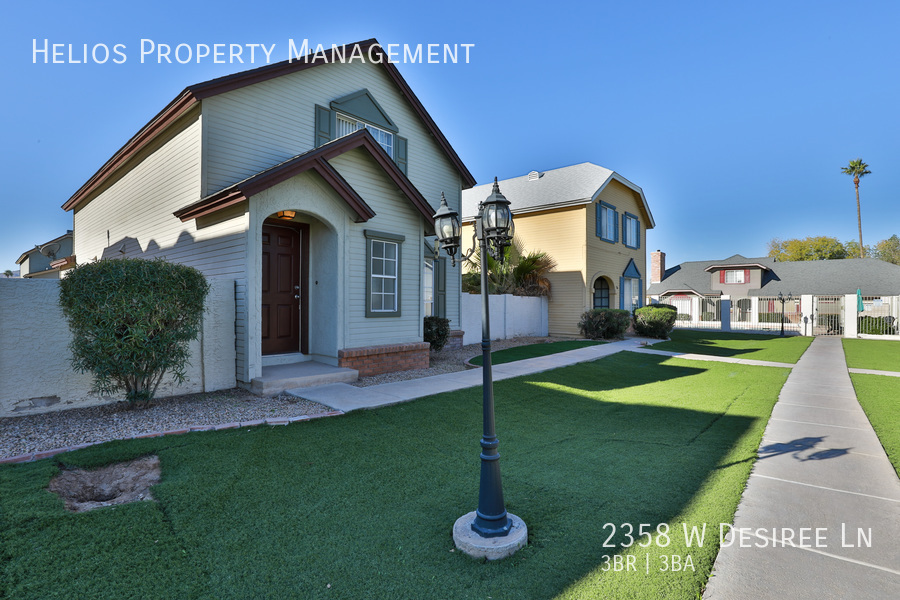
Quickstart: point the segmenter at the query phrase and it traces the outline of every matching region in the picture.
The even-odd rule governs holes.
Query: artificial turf
[[[888,340],[854,339],[841,339],[848,367],[855,368],[900,372],[900,342]]]
[[[496,564],[474,560],[453,550],[451,531],[454,520],[477,506],[482,394],[478,388],[434,396],[405,404],[281,427],[261,427],[108,443],[33,463],[0,466],[0,598],[305,598],[566,598],[698,598],[717,554],[719,524],[731,522],[772,407],[789,371],[785,369],[690,361],[625,352],[596,361],[495,383],[496,411],[507,510],[523,518],[529,527],[529,545]],[[161,457],[162,481],[151,490],[156,500],[72,515],[45,487],[60,465],[92,467],[154,453]],[[706,528],[704,544],[687,547],[682,524]],[[641,524],[654,533],[648,548],[639,547]],[[633,555],[634,570],[615,571],[616,555],[623,564]],[[630,526],[636,541],[626,547]]]
[[[495,365],[526,359],[544,356],[581,348],[605,343],[605,342],[585,340],[564,340],[560,341],[533,344],[515,347],[497,351],[491,353],[491,363]],[[481,366],[483,357],[479,355],[469,360],[473,364]]]
[[[796,363],[811,343],[813,337],[789,336],[782,337],[778,335],[733,333],[679,329],[675,329],[670,334],[670,341],[656,343],[651,348],[682,353],[693,353],[786,363]]]
[[[900,430],[897,425],[900,421],[900,378],[888,376],[850,373],[850,376],[859,402],[867,416],[896,471],[900,476]]]

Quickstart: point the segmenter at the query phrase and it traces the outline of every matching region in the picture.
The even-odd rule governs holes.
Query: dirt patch
[[[67,510],[74,512],[82,512],[102,507],[144,500],[153,500],[149,488],[159,482],[160,478],[159,458],[154,455],[127,462],[113,464],[91,471],[76,469],[65,470],[51,480],[48,490],[63,498]]]

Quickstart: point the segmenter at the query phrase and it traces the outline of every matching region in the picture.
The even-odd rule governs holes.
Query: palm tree
[[[490,294],[512,294],[522,296],[550,296],[551,285],[545,274],[556,267],[556,262],[546,252],[536,251],[524,252],[524,246],[520,238],[514,237],[511,244],[504,249],[504,263],[499,263],[488,255],[488,285]],[[480,293],[480,276],[481,262],[480,251],[476,251],[467,264],[468,272],[462,275],[463,292]]]
[[[3,273],[6,278],[10,278],[13,277],[13,273],[11,270],[7,269]]]
[[[863,162],[861,158],[856,158],[858,159],[849,161],[849,166],[842,168],[842,173],[853,176],[853,180],[856,192],[856,200],[858,217],[859,237],[859,250],[860,258],[864,258],[864,249],[862,237],[861,214],[859,196],[859,182],[861,177],[871,173],[868,169],[868,165]]]

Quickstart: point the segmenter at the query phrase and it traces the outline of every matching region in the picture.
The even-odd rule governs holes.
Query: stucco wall
[[[92,379],[90,373],[80,374],[71,370],[68,346],[71,340],[69,328],[58,304],[59,282],[51,280],[0,279],[0,417],[39,413],[102,404],[119,400],[123,396],[103,397],[91,393]],[[213,279],[202,326],[201,338],[191,344],[191,356],[186,379],[179,387],[168,376],[157,390],[157,397],[231,388],[235,386],[234,325],[234,281],[229,279]]]
[[[525,297],[502,294],[504,295],[489,295],[490,317],[490,329],[491,339],[507,339],[520,336],[548,336],[548,300],[543,297]],[[461,310],[464,333],[463,344],[479,343],[482,338],[482,298],[480,294],[462,294]]]

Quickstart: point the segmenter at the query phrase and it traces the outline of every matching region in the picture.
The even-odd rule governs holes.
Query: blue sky
[[[159,64],[140,61],[140,39],[169,44],[276,43],[273,61],[286,59],[288,39],[328,45],[377,37],[382,44],[472,44],[470,64],[401,64],[397,66],[479,182],[590,161],[617,171],[644,189],[658,226],[648,233],[647,248],[665,250],[668,263],[764,253],[769,239],[829,235],[845,241],[856,237],[856,211],[852,180],[839,171],[851,158],[862,157],[873,171],[861,184],[864,242],[874,243],[900,230],[900,2],[878,1],[861,4],[780,1],[776,2],[478,2],[428,3],[194,2],[6,2],[0,42],[0,63],[4,75],[2,164],[5,184],[0,223],[0,270],[16,268],[14,261],[24,251],[72,228],[72,215],[59,207],[125,142],[187,85],[264,64]],[[33,40],[84,46],[125,44],[124,64],[33,64]]]

